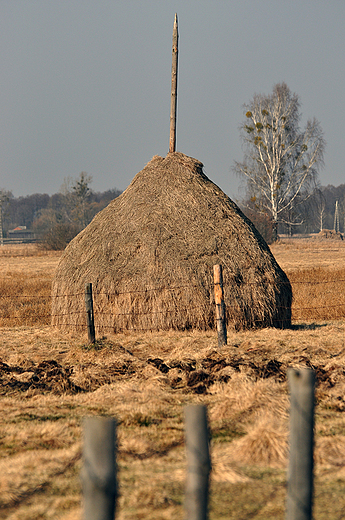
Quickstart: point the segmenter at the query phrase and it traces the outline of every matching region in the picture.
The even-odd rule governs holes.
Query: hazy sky
[[[168,153],[171,70],[171,50],[174,13],[179,13],[179,52],[177,150],[203,161],[206,174],[230,196],[237,198],[239,181],[231,171],[234,161],[243,158],[238,128],[243,118],[243,105],[256,93],[270,93],[274,84],[283,81],[301,97],[303,122],[315,116],[321,123],[327,143],[324,168],[320,177],[322,185],[344,183],[345,59],[345,4],[344,0],[180,0],[0,0],[0,187],[12,191],[15,196],[37,193],[54,193],[59,190],[64,178],[85,171],[93,176],[92,188],[97,192],[112,188],[125,189],[135,175],[156,154],[164,156]]]

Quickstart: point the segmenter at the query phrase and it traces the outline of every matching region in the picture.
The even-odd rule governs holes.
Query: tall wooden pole
[[[170,133],[169,148],[169,152],[176,152],[176,123],[177,101],[177,87],[178,65],[178,25],[177,14],[175,14],[174,24],[173,28],[172,51],[172,71],[171,94],[171,99],[170,122]]]

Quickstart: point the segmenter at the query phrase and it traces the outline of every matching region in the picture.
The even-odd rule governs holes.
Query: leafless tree
[[[325,143],[320,123],[315,119],[308,121],[304,130],[300,129],[299,124],[301,116],[299,99],[297,94],[292,93],[285,83],[274,85],[272,95],[255,94],[250,103],[244,105],[245,119],[240,128],[240,135],[244,148],[244,159],[242,163],[236,161],[234,171],[246,180],[250,191],[262,205],[262,209],[266,211],[271,215],[274,227],[273,240],[277,238],[277,224],[282,221],[286,223],[286,215],[299,204],[303,203],[310,195],[317,178],[319,169],[323,164],[323,158]],[[290,223],[296,225],[296,221]]]
[[[324,228],[324,223],[326,212],[326,202],[325,198],[321,189],[317,188],[315,191],[314,195],[315,207],[316,210],[319,227],[319,231],[322,231]]]
[[[90,219],[88,214],[89,206],[89,199],[91,194],[91,190],[89,186],[92,182],[92,176],[82,171],[75,179],[69,176],[64,178],[64,181],[60,189],[61,193],[63,194],[65,199],[64,204],[64,220],[77,225],[82,229],[86,226]]]
[[[11,196],[12,198],[12,193],[3,189],[0,189],[0,245],[2,246],[4,245],[3,224],[3,217],[4,209],[10,198]]]

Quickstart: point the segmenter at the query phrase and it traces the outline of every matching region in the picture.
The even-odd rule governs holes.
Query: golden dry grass
[[[0,248],[0,326],[12,326],[46,324],[50,323],[51,305],[51,286],[53,274],[62,252],[48,252],[40,249],[35,245],[29,244],[27,245],[6,245]]]
[[[345,241],[302,239],[292,239],[279,242],[270,247],[278,262],[287,273],[293,288],[292,320],[296,322],[302,320],[328,320],[345,318]]]
[[[317,374],[315,519],[342,518],[345,508],[343,492],[345,477],[345,429],[343,415],[345,408],[345,319],[300,318],[290,330],[267,329],[229,334],[227,347],[218,350],[216,334],[212,332],[148,333],[121,334],[100,339],[92,349],[86,345],[86,337],[58,332],[39,321],[19,326],[14,320],[9,327],[2,322],[0,346],[0,519],[56,519],[73,520],[81,518],[79,473],[81,464],[81,421],[85,415],[111,415],[118,419],[120,496],[118,519],[166,519],[183,517],[183,495],[185,471],[183,404],[202,403],[207,404],[212,437],[211,450],[213,469],[211,481],[210,520],[226,518],[284,519],[288,425],[288,392],[285,375],[288,367],[313,366]],[[7,260],[15,262],[1,277],[2,289],[10,296],[24,286],[34,294],[43,280],[48,286],[56,256],[22,257],[14,255]],[[290,253],[289,276],[296,274],[294,289],[309,268],[308,264],[298,261],[298,247],[286,245]],[[334,266],[325,266],[320,256],[313,275],[334,276]],[[283,267],[284,245],[278,244],[276,257]],[[1,312],[14,298],[1,299]],[[312,298],[305,293],[300,296],[302,305]],[[328,284],[334,291],[331,302],[337,298],[334,284]],[[321,290],[313,299],[323,297]],[[15,286],[16,275],[22,282]],[[302,273],[299,279],[297,265]]]
[[[340,269],[345,268],[345,241],[322,240],[312,239],[283,239],[269,246],[276,259],[283,269],[289,273],[293,270],[306,269],[321,268]]]
[[[290,241],[286,240],[270,247],[278,262],[288,275],[293,289],[292,321],[296,322],[306,320],[329,320],[345,318],[345,242],[340,241],[335,244],[331,241],[303,240],[294,239]],[[51,311],[51,283],[53,274],[62,252],[50,252],[43,251],[34,246],[8,246],[6,250],[0,250],[0,326],[34,325],[50,323]],[[83,303],[83,295],[79,294],[80,299]]]

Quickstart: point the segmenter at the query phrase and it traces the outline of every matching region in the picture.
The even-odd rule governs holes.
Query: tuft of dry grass
[[[285,468],[287,463],[288,441],[287,421],[282,421],[270,412],[266,412],[257,419],[254,424],[250,425],[245,435],[241,438],[233,442],[229,455],[233,461],[245,464]]]

